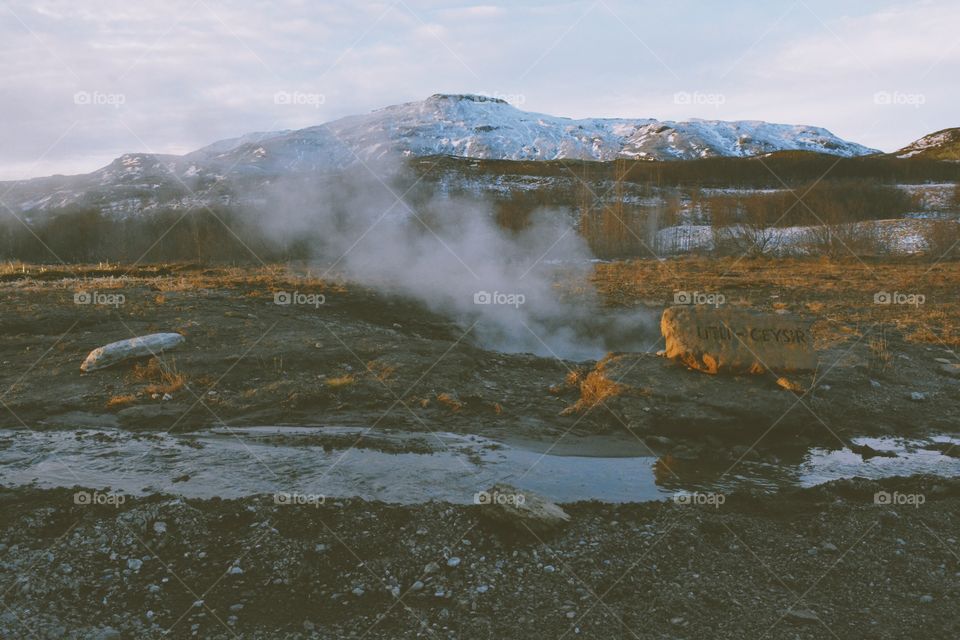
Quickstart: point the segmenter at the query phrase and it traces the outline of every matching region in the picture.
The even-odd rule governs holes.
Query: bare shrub
[[[888,253],[888,243],[879,226],[869,221],[858,223],[831,223],[816,225],[810,228],[805,234],[804,245],[810,253],[825,255],[832,257],[854,256],[861,257],[882,255]]]
[[[960,258],[960,221],[953,219],[930,220],[923,228],[923,239],[926,246],[925,254],[929,259],[936,261]]]
[[[715,252],[721,255],[736,255],[759,256],[777,252],[781,244],[783,235],[775,226],[779,216],[779,203],[763,194],[755,194],[730,200],[715,201],[717,208],[713,209],[711,219]]]

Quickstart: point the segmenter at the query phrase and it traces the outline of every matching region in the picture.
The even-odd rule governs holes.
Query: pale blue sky
[[[952,0],[920,0],[912,2],[815,0],[626,2],[617,0],[440,2],[431,0],[325,1],[105,0],[0,0],[0,114],[4,143],[0,148],[0,179],[91,171],[126,151],[185,152],[216,140],[251,131],[303,127],[440,92],[471,92],[498,95],[527,110],[574,117],[601,116],[762,120],[824,126],[844,138],[890,151],[936,129],[960,125],[956,107],[960,96],[960,4]],[[285,104],[274,99],[278,92],[297,97]]]

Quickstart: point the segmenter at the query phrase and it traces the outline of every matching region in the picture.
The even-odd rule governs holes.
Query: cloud
[[[284,0],[269,3],[144,0],[135,4],[120,0],[104,0],[96,4],[14,0],[1,6],[0,107],[5,139],[0,149],[0,179],[94,170],[113,154],[126,151],[183,151],[250,131],[303,127],[444,91],[475,92],[522,98],[522,109],[570,116],[753,119],[821,125],[862,143],[890,150],[935,129],[954,125],[960,50],[954,31],[960,20],[960,7],[944,0],[905,4],[801,2],[790,10],[736,0],[716,6],[687,0],[643,7],[623,0],[547,2],[466,2],[457,6],[435,0],[315,2]],[[877,91],[920,93],[927,98],[922,108],[874,104]],[[724,94],[724,104],[678,105],[671,98],[678,91]],[[73,97],[78,92],[123,96],[123,103],[77,104]],[[324,97],[278,105],[272,97],[281,90]]]

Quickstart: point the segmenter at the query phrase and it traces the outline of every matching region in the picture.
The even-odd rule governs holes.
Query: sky
[[[960,125],[960,35],[960,3],[955,0],[888,1],[884,0],[671,0],[495,1],[381,0],[136,0],[0,0],[0,180],[93,171],[125,152],[184,153],[218,140],[251,132],[305,127],[397,103],[421,100],[435,93],[478,93],[500,97],[525,110],[572,117],[748,119],[822,126],[843,138],[890,152],[932,131]]]

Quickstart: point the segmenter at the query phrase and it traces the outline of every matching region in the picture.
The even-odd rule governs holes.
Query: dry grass
[[[335,388],[340,388],[352,385],[356,382],[355,377],[351,374],[344,375],[325,379],[325,383],[328,387]]]
[[[672,304],[674,291],[718,292],[725,296],[728,305],[751,308],[766,312],[781,310],[816,318],[817,322],[814,328],[819,347],[860,335],[881,323],[896,327],[907,340],[954,347],[960,345],[960,261],[945,261],[932,265],[922,258],[897,260],[817,259],[719,258],[691,257],[666,261],[644,260],[623,261],[596,265],[592,278],[605,305],[613,307],[646,304],[660,306]],[[924,295],[924,304],[874,304],[874,295],[879,292]]]
[[[131,372],[131,376],[136,382],[147,383],[144,392],[148,394],[171,394],[182,389],[188,380],[186,374],[178,371],[175,360],[165,363],[155,357],[143,364],[136,364]]]
[[[113,409],[125,407],[135,403],[137,400],[136,396],[129,394],[117,395],[110,398],[106,403],[106,407],[109,409]]]
[[[393,377],[397,367],[381,361],[375,360],[373,361],[369,361],[366,365],[368,372],[378,381],[385,384],[389,382]]]
[[[596,364],[595,368],[580,380],[579,374],[572,372],[565,378],[568,383],[574,380],[579,380],[580,397],[575,403],[562,411],[560,415],[569,415],[590,410],[602,404],[607,400],[624,392],[627,387],[612,380],[607,376],[606,368],[612,356],[608,355]]]
[[[870,359],[868,365],[869,370],[875,373],[884,373],[891,365],[893,357],[890,351],[885,329],[881,328],[880,332],[869,340]]]
[[[441,393],[436,396],[438,402],[449,409],[454,412],[459,412],[465,406],[453,394],[445,393]]]

